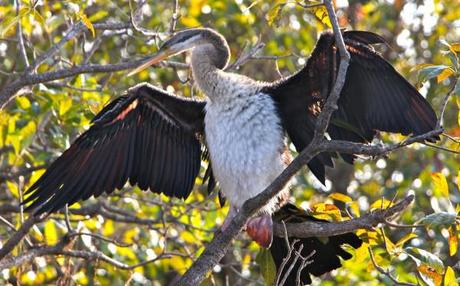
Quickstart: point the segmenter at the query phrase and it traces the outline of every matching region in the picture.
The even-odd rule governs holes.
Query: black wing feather
[[[108,104],[92,121],[92,126],[85,132],[58,158],[54,161],[42,177],[37,180],[27,191],[24,204],[29,204],[27,209],[35,209],[35,214],[56,211],[64,206],[92,196],[100,196],[103,192],[110,193],[117,188],[122,188],[128,180],[132,184],[138,184],[141,189],[151,191],[185,199],[191,192],[195,178],[198,174],[201,157],[201,145],[197,135],[203,132],[204,102],[182,99],[147,84],[143,84],[130,89],[127,93]]]
[[[333,113],[328,131],[332,139],[352,141],[365,143],[372,140],[378,131],[382,131],[418,135],[434,130],[437,120],[436,115],[432,108],[413,86],[408,82],[384,59],[368,45],[385,42],[383,38],[371,32],[355,31],[350,31],[343,34],[346,45],[351,57],[344,85],[338,103],[338,110]],[[322,34],[314,50],[305,67],[291,77],[279,81],[265,88],[264,92],[271,95],[276,103],[285,129],[297,150],[300,151],[309,144],[313,136],[316,119],[332,88],[340,60],[333,34],[329,32]],[[309,162],[308,166],[319,180],[324,182],[324,165],[332,165],[331,154],[320,154]],[[346,162],[352,163],[354,159],[354,154],[340,154]]]

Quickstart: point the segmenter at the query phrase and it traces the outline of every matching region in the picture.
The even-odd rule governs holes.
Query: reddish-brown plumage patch
[[[136,99],[123,110],[111,123],[121,120],[122,120],[132,111],[137,108],[138,103],[138,99]]]

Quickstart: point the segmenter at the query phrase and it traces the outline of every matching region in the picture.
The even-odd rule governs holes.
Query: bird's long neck
[[[221,94],[224,89],[223,84],[226,82],[224,78],[226,73],[223,70],[226,66],[230,57],[230,52],[227,43],[224,38],[216,34],[217,35],[212,34],[207,37],[206,43],[200,45],[194,48],[192,52],[191,63],[194,78],[198,86],[211,100],[220,94]]]

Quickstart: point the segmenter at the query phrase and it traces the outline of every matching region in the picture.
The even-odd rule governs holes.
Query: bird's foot
[[[272,242],[273,238],[273,223],[271,215],[267,214],[262,214],[262,215],[255,217],[249,219],[246,225],[246,230],[249,236],[257,243],[261,246],[265,248],[269,248]]]

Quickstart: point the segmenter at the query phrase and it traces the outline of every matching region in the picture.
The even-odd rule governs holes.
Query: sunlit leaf
[[[20,96],[16,98],[16,101],[19,107],[24,110],[29,109],[31,106],[30,100],[25,96]]]
[[[316,6],[311,8],[307,8],[307,12],[308,11],[314,15],[321,23],[325,24],[328,28],[332,28],[332,25],[330,21],[326,7],[323,5],[319,6]]]
[[[420,274],[422,278],[428,285],[439,286],[441,285],[442,281],[442,274],[438,272],[433,268],[425,264],[423,264],[419,266],[418,265],[417,269]]]
[[[419,71],[419,81],[423,82],[435,77],[436,77],[442,73],[445,69],[449,69],[451,67],[444,65],[436,65],[434,66],[430,66],[423,68]]]
[[[77,16],[91,32],[93,37],[95,37],[96,33],[94,27],[92,23],[83,11],[79,11],[78,13],[77,11]]]
[[[454,73],[454,72],[451,68],[447,68],[443,70],[437,77],[437,82],[439,83],[446,79]]]
[[[450,44],[451,49],[457,53],[460,53],[460,43],[454,43]]]
[[[417,237],[417,234],[412,232],[410,233],[409,233],[403,237],[399,240],[398,241],[396,244],[396,246],[401,247],[408,241],[413,238]]]
[[[10,181],[6,181],[7,188],[9,189],[11,193],[14,197],[19,198],[19,189],[16,183]]]
[[[335,218],[333,219],[338,220],[342,218],[340,210],[337,206],[333,205],[334,204],[318,203],[320,204],[315,204],[312,208],[312,214],[316,217],[324,219],[326,219],[329,217]]]
[[[457,185],[459,192],[460,190],[460,169],[457,174]]]
[[[8,31],[12,28],[17,25],[20,20],[31,12],[31,9],[28,7],[22,7],[19,12],[18,15],[10,18],[2,19],[2,21],[0,24],[0,33],[1,37],[5,37]]]
[[[375,202],[371,204],[370,208],[371,210],[376,209],[386,209],[392,206],[393,205],[392,201],[390,201],[386,199],[382,198],[384,199],[379,199],[375,201]]]
[[[333,193],[328,196],[328,197],[335,200],[345,203],[353,202],[352,201],[352,199],[348,196],[344,194],[340,193]]]
[[[446,198],[449,198],[449,194],[448,185],[447,181],[445,177],[442,173],[433,173],[431,174],[434,190],[435,195],[437,194],[441,195]]]
[[[432,253],[423,249],[412,247],[407,247],[405,250],[408,255],[417,263],[417,266],[424,264],[435,270],[437,273],[442,274],[444,270],[444,265],[442,261],[439,257]]]
[[[60,116],[64,115],[70,109],[72,105],[72,99],[71,97],[67,97],[65,98],[59,102],[59,110],[58,112]]]
[[[273,258],[269,249],[264,248],[260,248],[260,250],[256,257],[256,261],[260,268],[261,273],[264,279],[266,285],[272,285],[274,284],[277,272],[276,270],[276,266],[274,262]]]
[[[44,226],[44,232],[45,238],[48,244],[53,244],[57,243],[58,239],[58,236],[56,226],[54,220],[47,220]]]
[[[444,278],[444,286],[459,286],[459,283],[457,282],[454,270],[449,266],[448,266],[445,273]]]
[[[454,256],[457,253],[458,249],[458,235],[457,230],[455,226],[452,226],[448,228],[449,234],[448,240],[449,244],[449,254],[450,256]]]
[[[280,19],[283,7],[286,5],[285,1],[280,1],[278,0],[270,9],[265,17],[269,25],[272,26],[273,24],[277,25],[276,24],[279,20]]]

